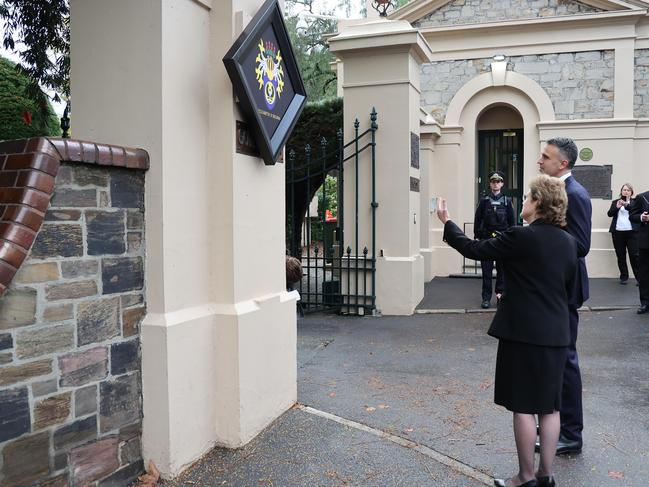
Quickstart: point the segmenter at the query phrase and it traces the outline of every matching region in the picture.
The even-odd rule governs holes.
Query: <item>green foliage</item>
[[[287,143],[287,154],[293,149],[298,156],[303,154],[305,145],[309,143],[314,151],[318,151],[320,142],[322,138],[326,139],[328,146],[328,151],[334,151],[338,144],[337,133],[343,126],[343,98],[333,98],[317,102],[311,102],[307,103],[293,132]]]
[[[60,135],[59,121],[47,99],[43,99],[45,106],[40,105],[29,96],[28,91],[30,80],[22,73],[17,70],[15,64],[8,60],[0,57],[0,140],[23,138],[38,136],[53,136]],[[29,112],[32,117],[32,122],[29,126],[23,118],[23,112]]]
[[[298,35],[296,27],[299,17],[295,16],[285,18],[287,28],[305,86],[308,100],[316,101],[336,96],[337,89],[336,74],[331,69],[331,64],[336,59],[328,48],[324,40],[324,35],[335,31],[335,21],[324,19],[313,19],[303,35]]]
[[[55,92],[54,101],[59,101],[59,94],[69,97],[69,46],[70,42],[69,15],[69,0],[49,0],[45,1],[25,0],[0,0],[0,17],[4,22],[3,44],[6,49],[18,53],[21,59],[20,68],[32,82],[27,88],[30,97],[40,103],[40,98],[44,97],[41,87]]]
[[[337,178],[327,174],[324,184],[320,187],[316,193],[318,200],[318,213],[322,219],[326,219],[326,210],[330,210],[332,216],[337,217],[338,206],[337,208],[338,187]]]

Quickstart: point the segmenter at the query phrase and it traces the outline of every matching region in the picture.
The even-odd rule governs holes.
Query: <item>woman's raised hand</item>
[[[448,221],[450,220],[450,215],[447,208],[447,201],[443,198],[439,198],[438,200],[437,213],[438,219],[444,224]]]

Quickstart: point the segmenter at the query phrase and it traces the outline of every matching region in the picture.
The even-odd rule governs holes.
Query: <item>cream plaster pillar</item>
[[[441,134],[440,126],[430,114],[422,114],[420,129],[420,174],[421,178],[420,189],[420,212],[421,216],[420,239],[420,253],[424,259],[424,281],[429,282],[435,275],[434,262],[434,240],[431,232],[433,223],[437,216],[431,206],[431,199],[436,196],[433,192],[432,180],[439,177],[435,170],[434,160],[435,150],[435,143],[439,138]]]
[[[419,136],[420,93],[419,80],[420,64],[431,60],[431,49],[418,31],[405,21],[392,21],[381,19],[349,27],[329,41],[331,50],[344,62],[344,124],[346,142],[353,137],[353,124],[357,117],[361,123],[361,132],[368,127],[370,112],[374,106],[378,113],[378,123],[376,155],[376,195],[379,206],[376,211],[377,287],[377,307],[383,314],[398,315],[410,315],[423,297],[424,281],[424,262],[420,252],[420,230],[421,224],[420,193],[411,189],[411,178],[420,179],[420,171],[410,165],[411,132]],[[369,237],[371,231],[370,192],[371,180],[369,150],[360,157],[359,186],[359,247],[370,246]],[[353,212],[349,210],[354,200],[355,185],[352,162],[347,162],[345,176],[345,242],[355,242]]]
[[[235,122],[241,116],[233,99],[232,87],[221,60],[236,37],[261,4],[263,0],[72,0],[71,41],[73,115],[72,124],[75,137],[147,149],[151,157],[151,168],[146,177],[146,289],[148,312],[141,329],[144,415],[143,448],[145,463],[152,459],[165,477],[172,477],[216,445],[241,447],[296,401],[296,337],[295,294],[285,292],[284,235],[284,165],[266,167],[260,159],[235,153]]]

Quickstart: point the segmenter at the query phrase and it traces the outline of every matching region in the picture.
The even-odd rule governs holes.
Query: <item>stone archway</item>
[[[524,148],[522,168],[523,174],[523,186],[536,169],[535,163],[539,148],[538,122],[554,120],[554,108],[548,95],[535,81],[523,75],[510,71],[499,70],[492,65],[492,71],[476,77],[464,85],[456,94],[449,105],[445,122],[445,127],[458,127],[461,131],[457,155],[459,163],[457,170],[461,181],[475,181],[477,177],[478,138],[477,125],[481,114],[489,107],[505,104],[519,113],[523,121],[523,144]],[[463,212],[467,218],[471,215],[478,196],[477,184],[472,189],[473,197],[464,203]],[[465,187],[468,193],[471,188]]]

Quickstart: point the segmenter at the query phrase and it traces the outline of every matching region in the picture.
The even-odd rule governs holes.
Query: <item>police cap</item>
[[[492,181],[494,180],[499,181],[504,181],[504,174],[498,171],[495,171],[489,174],[489,180]]]

